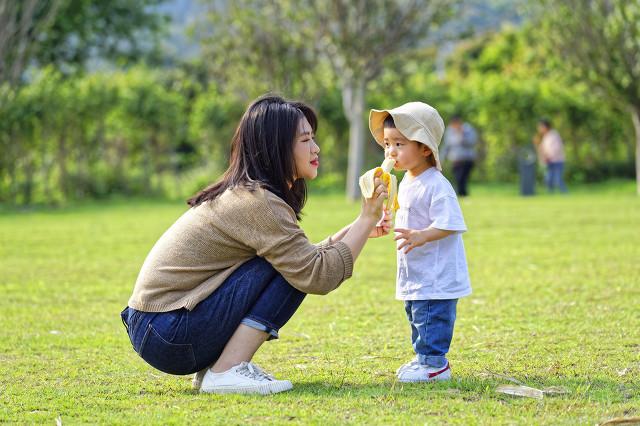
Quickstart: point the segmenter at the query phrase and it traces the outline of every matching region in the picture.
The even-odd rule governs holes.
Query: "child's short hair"
[[[383,128],[396,128],[396,126],[393,117],[392,118],[391,114],[388,114],[383,123]]]

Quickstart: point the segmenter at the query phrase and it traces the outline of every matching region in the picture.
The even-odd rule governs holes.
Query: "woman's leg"
[[[225,347],[221,355],[211,368],[211,370],[217,373],[225,371],[232,367],[241,363],[250,361],[259,348],[268,338],[269,334],[265,332],[248,326],[243,324],[240,324]]]
[[[128,308],[122,315],[135,350],[146,361],[157,369],[172,374],[187,374],[202,370],[214,363],[229,345],[229,350],[225,355],[225,359],[243,359],[252,356],[260,345],[269,338],[277,338],[277,330],[294,314],[305,295],[289,285],[268,262],[261,258],[254,258],[242,265],[217,289],[191,311],[184,309],[160,313],[141,312]],[[252,311],[261,312],[259,308],[266,309],[265,321],[260,315],[246,318]],[[267,297],[274,291],[264,291],[269,288],[276,288],[275,297]],[[268,307],[259,306],[269,299],[273,299]],[[275,317],[270,321],[269,310],[275,310]],[[277,312],[285,312],[289,315],[280,319]]]
[[[222,353],[212,368],[213,372],[225,371],[231,367],[245,361],[250,361],[257,350],[268,338],[277,338],[279,329],[286,324],[301,304],[306,294],[290,286],[281,275],[277,274],[274,278],[266,287],[242,320],[242,322],[225,347]]]
[[[191,341],[193,341],[199,370],[215,364],[214,371],[219,371],[226,367],[250,360],[253,355],[264,341],[278,337],[278,331],[291,317],[301,304],[306,294],[294,288],[263,258],[255,258],[243,265],[240,269],[230,276],[220,288],[196,307],[190,314]]]

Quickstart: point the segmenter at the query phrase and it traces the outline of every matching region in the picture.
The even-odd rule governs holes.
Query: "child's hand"
[[[399,250],[406,247],[404,253],[406,254],[410,252],[413,248],[419,247],[423,245],[428,241],[426,233],[424,231],[408,229],[404,228],[395,228],[394,232],[399,234],[394,237],[394,240],[405,240],[396,248]]]
[[[383,215],[381,219],[372,230],[368,238],[375,238],[387,235],[389,234],[392,224],[392,218],[386,208],[384,208]]]

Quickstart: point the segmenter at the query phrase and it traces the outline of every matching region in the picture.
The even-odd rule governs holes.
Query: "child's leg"
[[[456,316],[457,298],[447,300],[406,301],[405,307],[412,330],[412,343],[419,362],[430,367],[439,368],[446,366],[448,361],[446,357],[451,343]]]

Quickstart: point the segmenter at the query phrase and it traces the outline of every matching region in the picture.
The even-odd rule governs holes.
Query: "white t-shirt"
[[[471,294],[470,282],[463,242],[461,234],[467,230],[461,210],[454,190],[449,182],[435,167],[431,167],[410,181],[406,174],[399,185],[398,200],[400,207],[396,214],[395,227],[419,230],[431,227],[443,230],[458,231],[442,239],[424,244],[405,254],[403,249],[397,251],[397,276],[396,299],[403,300],[455,299]],[[399,240],[398,245],[403,241]]]

